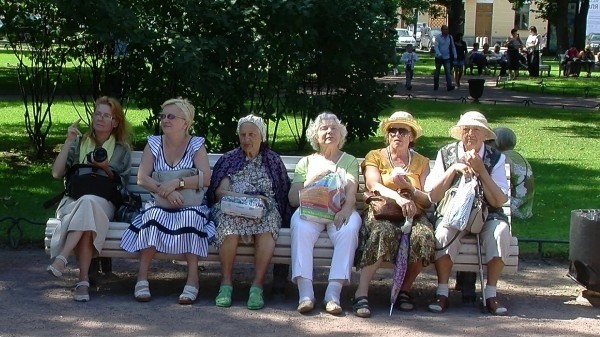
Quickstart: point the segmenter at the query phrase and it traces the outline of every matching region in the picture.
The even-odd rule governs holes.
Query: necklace
[[[412,157],[411,151],[409,149],[408,151],[408,163],[401,166],[405,171],[408,171],[408,169],[411,163]],[[396,166],[393,161],[391,156],[391,152],[388,146],[386,149],[386,152],[387,150],[388,159],[392,168],[395,168]]]

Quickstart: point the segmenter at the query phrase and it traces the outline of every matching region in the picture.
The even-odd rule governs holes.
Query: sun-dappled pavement
[[[214,307],[214,300],[219,284],[219,269],[217,263],[206,264],[202,272],[199,299],[191,306],[177,305],[177,297],[184,284],[184,267],[167,261],[153,262],[150,283],[153,299],[148,303],[135,303],[132,295],[137,265],[135,260],[113,260],[114,275],[100,277],[88,303],[76,303],[71,298],[71,288],[76,281],[76,270],[71,265],[64,279],[51,278],[43,269],[50,260],[41,248],[23,248],[18,250],[0,249],[0,336],[121,336],[188,336],[195,335],[218,336],[249,335],[272,336],[298,335],[345,336],[446,336],[479,335],[520,336],[596,336],[600,334],[600,309],[592,297],[592,303],[580,297],[583,288],[566,277],[567,262],[553,260],[521,259],[519,274],[504,276],[499,285],[500,297],[510,310],[509,317],[495,317],[481,313],[477,306],[461,304],[460,293],[451,290],[451,306],[445,314],[437,315],[426,311],[427,301],[434,295],[435,277],[431,268],[421,275],[415,284],[413,295],[417,303],[417,309],[409,314],[395,310],[391,318],[388,314],[391,271],[387,270],[377,275],[369,293],[374,316],[369,319],[361,319],[352,315],[350,299],[356,286],[356,275],[352,286],[345,287],[342,294],[344,313],[338,317],[329,315],[319,308],[304,316],[296,313],[297,293],[293,284],[288,284],[285,296],[273,296],[266,290],[266,307],[259,311],[248,311],[245,306],[252,273],[252,265],[236,265],[234,273],[234,305],[227,309]],[[316,295],[319,299],[324,294],[327,269],[318,269],[316,280]]]

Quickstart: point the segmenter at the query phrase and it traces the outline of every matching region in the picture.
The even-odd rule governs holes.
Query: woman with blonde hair
[[[113,98],[104,96],[96,100],[90,129],[83,135],[78,129],[79,120],[68,127],[66,140],[52,166],[52,176],[57,179],[64,179],[71,168],[79,164],[90,165],[103,171],[108,178],[118,184],[126,184],[129,177],[131,162],[131,150],[128,139],[128,126],[120,103]],[[89,269],[92,257],[100,253],[108,231],[109,223],[115,212],[114,198],[106,198],[92,194],[85,194],[77,198],[67,195],[63,197],[59,204],[56,215],[60,222],[53,233],[51,241],[51,256],[55,260],[46,269],[52,275],[59,277],[64,273],[69,255],[75,251],[79,265],[79,281],[76,286],[73,297],[75,301],[85,302],[89,301]],[[100,148],[103,156],[93,155]]]
[[[429,173],[429,159],[413,150],[416,139],[422,135],[421,127],[409,112],[397,111],[381,122],[380,129],[386,144],[385,148],[369,151],[362,164],[367,189],[393,199],[402,209],[404,215],[414,219],[410,237],[409,257],[406,274],[398,296],[398,306],[401,311],[410,311],[415,308],[410,292],[413,283],[423,268],[434,261],[435,253],[435,239],[432,226],[423,212],[430,206],[427,194],[422,191],[425,180]],[[398,236],[402,234],[401,223],[375,219],[372,209],[368,208],[363,215],[363,225],[361,229],[361,238],[358,249],[356,267],[361,269],[359,282],[353,302],[353,313],[359,317],[370,317],[371,313],[368,300],[368,291],[371,280],[383,262],[395,262],[399,247]],[[411,200],[398,192],[402,190],[410,190],[412,195]]]
[[[204,203],[190,204],[190,200],[184,200],[184,190],[188,189],[202,191],[209,185],[211,174],[204,138],[190,135],[189,130],[194,120],[194,107],[186,99],[170,99],[163,103],[160,116],[163,135],[148,137],[148,143],[143,152],[136,183],[155,195],[148,201],[141,212],[125,232],[121,242],[121,247],[128,252],[140,252],[140,260],[137,281],[134,291],[135,300],[145,303],[151,299],[148,277],[149,266],[156,252],[168,254],[184,254],[188,268],[186,284],[178,300],[179,304],[191,304],[196,300],[199,286],[198,265],[199,257],[207,256],[209,242],[215,233],[215,226],[209,219],[209,209]],[[197,169],[198,175],[176,178],[160,182],[153,172],[186,170],[192,168]],[[161,206],[157,205],[157,200],[162,200]]]

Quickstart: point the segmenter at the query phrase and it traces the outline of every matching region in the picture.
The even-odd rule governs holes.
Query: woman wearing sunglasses
[[[367,189],[372,192],[378,192],[383,196],[393,198],[401,208],[405,216],[414,218],[410,238],[409,259],[406,274],[398,298],[398,308],[403,311],[410,311],[415,308],[409,292],[414,281],[423,268],[434,261],[435,253],[435,239],[432,226],[422,211],[430,206],[427,194],[422,191],[425,179],[429,173],[429,159],[414,151],[415,140],[422,135],[422,129],[412,115],[403,111],[398,111],[380,123],[380,129],[384,136],[386,147],[368,152],[362,164]],[[401,224],[385,220],[376,220],[368,207],[363,216],[363,224],[357,254],[356,267],[361,269],[359,282],[353,302],[353,313],[359,317],[370,317],[371,313],[368,301],[368,288],[373,276],[383,262],[395,262],[398,251],[398,238],[401,233]],[[403,197],[396,191],[407,189],[412,190],[412,200]]]
[[[123,235],[121,246],[124,250],[131,252],[140,251],[140,263],[134,294],[136,301],[146,302],[151,299],[148,277],[148,268],[156,252],[170,254],[184,254],[188,265],[187,281],[178,302],[182,304],[192,304],[197,296],[199,287],[198,264],[199,257],[207,257],[209,240],[215,235],[215,226],[209,219],[209,209],[205,204],[189,205],[183,197],[183,189],[202,190],[209,185],[211,174],[204,138],[190,135],[189,131],[194,119],[195,108],[185,99],[170,99],[162,104],[161,123],[163,135],[148,137],[148,143],[143,152],[138,172],[137,183],[158,197],[165,199],[172,207],[158,207],[154,199],[149,200],[143,209]],[[189,169],[194,167],[199,171],[199,175],[159,182],[152,175],[153,171],[172,171]]]

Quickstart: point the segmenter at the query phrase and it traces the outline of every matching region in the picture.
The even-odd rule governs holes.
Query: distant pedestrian
[[[455,47],[452,36],[448,34],[448,26],[444,24],[441,28],[441,34],[436,37],[434,45],[435,55],[434,89],[434,90],[438,90],[439,86],[439,79],[441,66],[443,65],[445,73],[445,77],[448,91],[452,91],[456,88],[452,83],[452,62],[457,59],[456,47]]]
[[[467,52],[467,45],[463,38],[463,33],[457,33],[454,39],[455,48],[456,50],[457,56],[454,62],[453,69],[454,67],[454,77],[457,87],[460,88],[460,82],[463,75],[464,69],[465,60]]]
[[[523,45],[518,33],[518,29],[511,29],[511,36],[506,42],[508,60],[509,68],[509,78],[512,80],[517,79],[519,75],[519,71],[520,63],[519,64],[520,49],[522,49]]]
[[[406,89],[410,91],[413,88],[411,83],[414,73],[414,65],[419,59],[417,53],[413,51],[413,47],[411,43],[406,46],[406,51],[402,54],[401,61],[404,65],[406,78],[406,82],[405,85]]]

